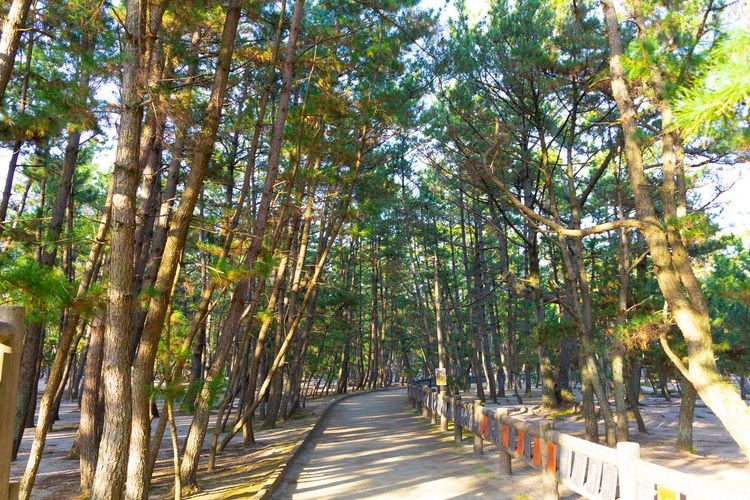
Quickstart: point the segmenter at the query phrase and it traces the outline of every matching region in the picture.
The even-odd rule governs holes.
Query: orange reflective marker
[[[542,461],[541,452],[541,443],[539,437],[533,437],[533,466],[541,466]]]
[[[548,441],[547,446],[547,470],[554,473],[557,472],[556,453],[556,444]]]
[[[483,415],[480,424],[479,431],[481,435],[485,438],[489,438],[489,418],[485,415]]]
[[[509,448],[509,428],[507,424],[503,424],[502,429],[502,443],[505,448]]]
[[[519,455],[523,456],[524,452],[524,444],[525,432],[519,429],[518,434],[518,438],[516,446],[516,453]]]

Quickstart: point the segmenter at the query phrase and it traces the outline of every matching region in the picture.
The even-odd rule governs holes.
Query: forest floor
[[[208,460],[208,450],[215,421],[215,415],[211,418],[199,469],[198,482],[202,489],[200,493],[183,497],[201,499],[248,498],[258,491],[289,458],[295,446],[309,433],[324,411],[338,397],[330,396],[308,400],[302,413],[285,422],[281,422],[273,429],[255,429],[256,445],[244,448],[241,444],[241,436],[237,436],[217,458],[215,472],[207,473],[205,465]],[[43,457],[32,494],[33,499],[65,500],[79,498],[79,459],[65,459],[75,439],[80,413],[76,403],[62,402],[60,414],[61,418],[48,435]],[[171,439],[167,428],[160,450],[152,481],[152,488],[149,498],[158,499],[173,498],[174,470]],[[19,480],[25,468],[35,429],[29,428],[25,432],[17,460],[12,463],[11,482]],[[192,415],[177,411],[175,420],[180,438],[184,439],[192,419]],[[158,419],[153,420],[154,429]]]
[[[638,432],[634,418],[630,412],[630,441],[640,443],[641,458],[654,463],[722,483],[727,487],[745,491],[750,483],[750,466],[737,445],[714,414],[699,398],[696,402],[693,429],[693,453],[676,450],[677,429],[680,403],[679,397],[675,395],[669,402],[660,395],[652,395],[650,389],[643,388],[645,395],[640,401],[640,410],[647,430],[646,434]],[[584,433],[584,420],[581,412],[561,411],[552,414],[540,411],[541,391],[534,388],[530,397],[522,397],[524,404],[518,404],[512,393],[507,398],[499,398],[498,404],[487,404],[487,408],[508,407],[510,417],[526,420],[537,421],[546,418],[555,418],[555,429],[582,438]],[[600,420],[600,436],[604,436],[604,423]],[[473,396],[467,392],[463,397],[470,400]],[[575,396],[579,402],[582,394],[574,392]]]
[[[660,397],[649,395],[642,399],[640,408],[649,434],[639,433],[631,421],[631,440],[641,444],[641,458],[658,464],[719,481],[732,488],[745,489],[750,482],[750,469],[737,446],[711,411],[699,400],[696,406],[694,428],[694,453],[675,451],[679,405],[678,397],[669,402]],[[260,489],[279,467],[286,462],[295,446],[304,438],[326,409],[336,397],[308,400],[303,414],[268,430],[256,429],[256,447],[242,448],[237,437],[217,459],[216,471],[210,474],[205,470],[206,456],[202,457],[198,481],[204,491],[189,498],[247,498]],[[78,494],[79,471],[78,460],[65,459],[76,435],[79,413],[76,403],[63,403],[60,419],[49,434],[32,498],[61,500],[76,498]],[[155,471],[151,498],[172,498],[173,470],[171,442],[166,432]],[[523,398],[524,404],[517,404],[514,397],[502,398],[497,406],[509,407],[511,417],[528,420],[537,420],[550,416],[539,411],[540,395],[535,389],[531,396]],[[583,419],[581,414],[561,412],[556,416],[556,429],[574,435],[583,435]],[[12,480],[18,480],[24,470],[35,429],[26,429],[18,459],[12,465]],[[191,415],[178,412],[176,420],[180,437],[184,437],[191,421]],[[400,413],[421,425],[430,421],[410,413],[404,393]],[[432,433],[440,436],[444,446],[451,447],[452,435],[441,434],[436,426],[429,426]],[[471,445],[467,445],[462,452],[466,460],[471,460]],[[495,469],[493,463],[483,466],[489,475]],[[487,454],[487,460],[492,461],[492,454]],[[471,395],[467,392],[463,397],[470,399]],[[212,419],[209,429],[214,428]],[[210,442],[210,433],[205,446]]]

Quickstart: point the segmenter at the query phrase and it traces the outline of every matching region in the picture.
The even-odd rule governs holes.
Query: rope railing
[[[640,446],[635,442],[620,442],[615,449],[571,436],[554,430],[554,422],[548,419],[535,424],[511,418],[505,408],[487,409],[480,400],[465,401],[459,396],[447,396],[430,387],[410,384],[408,388],[408,396],[414,408],[435,423],[439,420],[443,429],[447,431],[447,421],[452,421],[455,442],[461,442],[466,431],[473,437],[473,450],[476,455],[484,454],[484,442],[495,444],[499,455],[499,475],[506,476],[512,475],[512,458],[519,459],[542,472],[542,487],[545,500],[557,500],[559,482],[585,498],[601,500],[646,500],[726,498],[742,498],[744,493],[732,491],[720,484],[645,461],[640,459]]]

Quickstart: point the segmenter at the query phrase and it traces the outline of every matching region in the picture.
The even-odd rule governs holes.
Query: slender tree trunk
[[[20,43],[20,39],[31,5],[31,0],[13,0],[2,28],[2,32],[0,36],[0,105],[2,105],[4,100],[5,91],[12,74],[16,55]]]
[[[434,279],[433,298],[435,306],[435,317],[437,338],[438,356],[438,367],[441,369],[446,369],[446,356],[443,344],[442,314],[441,301],[442,300],[439,283],[439,262],[436,252],[432,257],[434,269]],[[440,392],[445,394],[447,391],[447,386],[441,384],[439,387]]]
[[[294,12],[287,45],[287,50],[283,73],[282,89],[279,99],[279,105],[272,135],[265,183],[258,212],[253,229],[253,238],[246,255],[246,265],[252,266],[260,254],[268,220],[273,189],[280,164],[281,146],[283,131],[290,99],[296,54],[297,37],[302,21],[304,0],[296,0]],[[199,457],[205,435],[210,403],[210,397],[205,384],[196,404],[196,413],[186,439],[185,454],[181,467],[182,486],[189,490],[197,488],[196,476]],[[244,298],[249,288],[249,278],[245,278],[237,285],[227,317],[220,336],[231,336],[239,325],[245,304]],[[214,363],[224,364],[218,351]]]
[[[46,267],[52,267],[56,259],[58,244],[61,235],[71,189],[74,171],[77,160],[81,134],[72,128],[68,128],[69,135],[51,218],[46,234],[47,243],[51,246],[42,248],[40,264]],[[37,359],[41,354],[41,338],[43,330],[43,324],[35,322],[29,325],[29,335],[26,337],[35,341],[24,343],[24,360]],[[18,410],[22,410],[27,419],[31,412],[30,407],[33,399],[35,405],[36,393],[36,385],[29,390],[25,390],[23,381],[17,403],[17,419],[19,415]],[[79,87],[83,93],[88,93],[90,74],[85,70],[81,70],[79,81]],[[51,397],[46,404],[54,405],[54,396],[57,392],[60,380],[51,380],[52,384],[47,384],[48,390],[44,393],[49,393]],[[61,354],[61,362],[64,367],[68,352],[69,345],[62,344],[63,349],[57,349]],[[43,448],[43,442],[46,436],[46,430],[40,430],[39,439],[39,450],[33,450],[41,455]],[[43,423],[45,428],[49,427],[49,422],[45,420],[52,417],[51,408],[44,408]],[[31,476],[36,475],[36,466],[29,470],[29,483],[24,482],[24,488],[28,483],[28,494],[33,483]],[[41,459],[32,456],[31,464],[36,463]],[[90,46],[91,42],[85,42],[84,46]],[[28,372],[21,379],[28,378]],[[29,367],[29,362],[22,366]],[[20,445],[20,434],[17,441]]]
[[[613,348],[612,368],[613,376],[613,388],[617,418],[618,441],[629,441],[629,431],[626,400],[626,382],[624,378],[625,346],[617,332],[612,340]],[[618,270],[620,285],[618,292],[617,315],[617,324],[622,327],[626,325],[628,308],[627,301],[630,285],[629,242],[626,228],[621,228],[618,233],[619,248],[618,263]],[[622,206],[622,195],[618,175],[616,181],[616,215],[625,219]],[[639,413],[639,409],[635,405],[632,412]]]
[[[475,306],[476,311],[475,320],[478,327],[478,333],[482,347],[483,370],[487,379],[489,393],[489,397],[492,402],[497,402],[497,394],[492,367],[491,345],[490,333],[487,328],[487,297],[488,293],[485,288],[482,269],[484,257],[484,241],[482,227],[479,213],[479,207],[474,205],[474,250],[472,258],[472,272],[474,284],[475,298],[476,301]]]
[[[310,303],[316,295],[316,287],[331,248],[344,222],[344,215],[349,210],[355,185],[362,163],[368,135],[368,128],[367,121],[363,121],[358,141],[358,146],[350,183],[347,187],[345,195],[340,192],[334,193],[329,193],[327,199],[332,200],[337,200],[338,211],[330,216],[323,218],[328,224],[322,222],[318,242],[319,248],[314,269],[307,283],[303,298],[300,305],[299,312],[289,326],[278,354],[273,361],[253,405],[244,412],[242,417],[222,441],[219,451],[223,450],[232,438],[243,426],[252,415],[267,392],[272,378],[281,365],[288,349],[294,338],[306,310]],[[329,387],[332,380],[328,380]],[[302,7],[300,2],[297,6]]]
[[[476,383],[477,398],[482,401],[486,400],[482,380],[483,368],[480,360],[481,346],[477,330],[477,324],[474,315],[475,307],[469,308],[469,327],[471,334],[472,347],[471,352],[471,363]],[[471,273],[467,250],[468,246],[466,234],[466,222],[463,192],[461,191],[459,195],[461,238],[463,254],[464,270],[467,289],[472,302],[477,299],[476,291],[472,285],[471,280]]]
[[[686,451],[693,452],[693,429],[694,413],[697,394],[695,388],[691,382],[683,377],[683,387],[678,424],[677,449]]]
[[[101,438],[103,420],[99,418],[103,411],[103,401],[100,395],[103,348],[104,322],[103,314],[99,314],[94,319],[90,328],[89,351],[85,371],[83,392],[81,400],[81,415],[79,425],[79,450],[81,495],[85,497],[90,497],[95,472],[98,454],[98,444]]]
[[[12,196],[13,182],[23,141],[16,141],[14,144],[6,175],[5,184],[0,205],[0,236],[5,228],[5,223],[7,216],[7,212],[9,205],[10,197]]]
[[[275,428],[280,410],[282,397],[284,389],[284,370],[277,370],[271,379],[270,389],[268,395],[268,404],[265,417],[262,428],[266,429]],[[275,342],[275,351],[274,355],[282,359],[281,363],[284,364],[285,356],[281,355],[281,349],[283,338],[283,322],[280,317],[277,320]]]
[[[352,332],[354,313],[352,306],[348,306],[343,310],[344,320],[344,342],[339,363],[339,370],[337,380],[337,394],[343,394],[347,393],[349,383],[350,371],[350,362],[352,339]],[[357,260],[357,255],[354,237],[350,241],[348,254],[342,251],[342,257],[346,254],[346,262],[345,266],[346,272],[345,277],[346,289],[354,297],[355,273],[355,268]],[[322,354],[322,349],[318,354]]]
[[[10,199],[12,192],[14,176],[23,143],[21,140],[17,140],[14,144],[6,175],[5,184],[0,205],[0,235],[2,235],[5,225]],[[26,111],[28,87],[34,43],[34,30],[29,31],[29,38],[26,49],[25,62],[25,69],[21,87],[19,108],[22,113]],[[2,105],[2,98],[0,98],[0,105]]]

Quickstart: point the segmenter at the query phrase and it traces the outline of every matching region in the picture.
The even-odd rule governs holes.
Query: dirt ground
[[[737,446],[710,410],[699,400],[695,411],[694,438],[695,454],[676,451],[674,445],[676,439],[679,398],[674,398],[670,403],[660,397],[648,395],[641,400],[641,410],[649,434],[639,433],[631,421],[631,440],[640,443],[642,458],[664,466],[710,478],[738,489],[745,489],[750,483],[750,469]],[[254,493],[288,457],[290,451],[306,434],[334,398],[330,397],[307,402],[303,416],[280,424],[275,430],[256,430],[257,445],[251,448],[241,448],[238,437],[217,460],[216,472],[210,474],[205,471],[206,457],[202,458],[199,482],[204,491],[190,498],[246,498]],[[79,412],[76,403],[63,403],[60,419],[49,434],[32,498],[61,500],[76,498],[78,493],[78,460],[65,460],[76,433]],[[163,441],[154,477],[151,498],[172,498],[173,466],[170,440],[167,432]],[[546,416],[539,412],[540,394],[535,390],[530,398],[524,398],[524,405],[517,404],[514,397],[502,399],[498,406],[509,407],[511,417],[538,421]],[[580,413],[556,417],[556,429],[579,436],[583,435],[583,420]],[[23,472],[35,429],[26,429],[18,459],[12,466],[12,480],[18,480]],[[184,437],[191,420],[191,415],[177,413],[177,420],[179,436]],[[471,394],[464,394],[464,398],[471,399]]]
[[[280,424],[274,430],[255,429],[256,445],[245,449],[241,444],[241,436],[236,437],[222,454],[217,456],[215,472],[209,473],[204,469],[208,459],[208,450],[215,419],[211,419],[197,480],[204,491],[183,498],[204,499],[247,498],[255,493],[280,465],[288,459],[289,453],[299,441],[304,438],[323,412],[337,398],[325,397],[307,401],[303,414]],[[60,412],[61,418],[48,435],[43,457],[32,495],[34,499],[65,500],[79,498],[79,461],[65,458],[75,438],[79,416],[77,404],[64,402]],[[173,498],[174,470],[171,442],[168,429],[161,444],[159,456],[153,477],[150,498],[159,499]],[[12,463],[11,481],[19,480],[25,468],[35,429],[26,429],[17,460]],[[184,439],[193,416],[177,412],[176,421],[179,437]],[[152,423],[155,429],[157,420]]]

